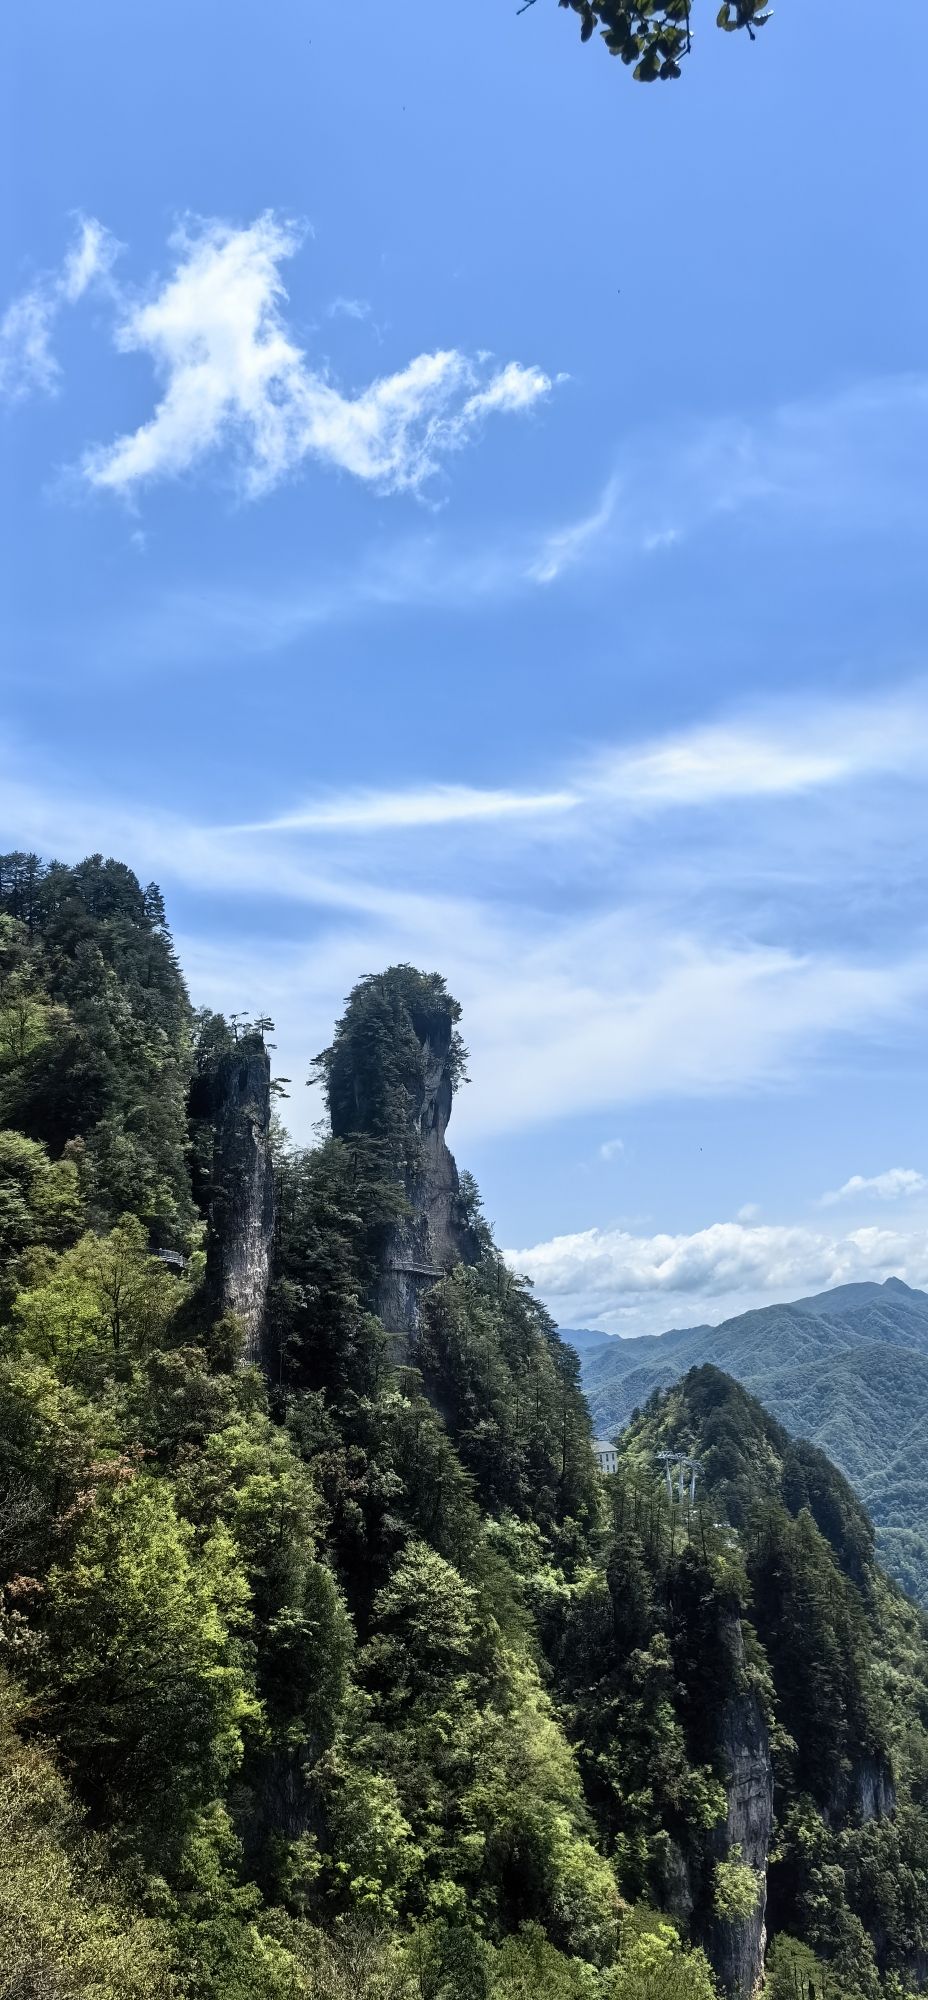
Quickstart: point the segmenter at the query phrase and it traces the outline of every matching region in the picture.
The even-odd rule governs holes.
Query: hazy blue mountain
[[[692,1367],[710,1362],[741,1381],[793,1435],[806,1438],[824,1450],[855,1486],[876,1525],[882,1558],[889,1570],[928,1608],[928,1326],[928,1295],[891,1278],[883,1284],[862,1283],[742,1314],[715,1327],[701,1326],[581,1348],[582,1375],[597,1435],[606,1439],[625,1427],[655,1389],[665,1389]]]
[[[571,1345],[582,1354],[599,1347],[607,1346],[617,1340],[618,1336],[606,1334],[602,1329],[573,1328],[561,1327],[558,1329],[561,1340]]]

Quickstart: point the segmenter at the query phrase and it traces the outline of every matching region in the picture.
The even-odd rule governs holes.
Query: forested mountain
[[[928,1646],[923,1620],[877,1569],[867,1515],[822,1453],[795,1443],[728,1376],[704,1367],[650,1406],[627,1432],[616,1477],[598,1478],[576,1355],[497,1253],[472,1180],[458,1173],[444,1137],[464,1060],[456,1006],[440,977],[402,965],[359,983],[320,1062],[332,1133],[310,1151],[292,1147],[273,1118],[266,1027],[191,1011],[156,891],[99,856],[72,870],[15,854],[0,864],[0,1993],[9,2000],[748,2000],[764,1976],[771,2000],[885,2000],[918,1989],[928,1970]],[[696,1461],[696,1497],[669,1495],[661,1453]]]
[[[581,1355],[590,1350],[601,1348],[608,1343],[601,1329],[593,1329],[558,1327],[560,1338],[573,1347]],[[616,1339],[620,1336],[609,1336],[609,1341]]]
[[[928,1486],[922,1473],[928,1448],[928,1296],[891,1277],[883,1284],[855,1283],[787,1305],[762,1308],[722,1323],[583,1347],[583,1380],[598,1435],[610,1438],[657,1387],[668,1388],[691,1367],[710,1361],[742,1382],[794,1434],[821,1446],[852,1483],[875,1522],[880,1559],[907,1591],[928,1609]]]

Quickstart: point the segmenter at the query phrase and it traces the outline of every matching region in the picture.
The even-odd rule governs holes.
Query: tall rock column
[[[387,1229],[371,1303],[399,1350],[416,1335],[421,1295],[460,1262],[477,1262],[479,1242],[468,1220],[455,1163],[445,1137],[463,1057],[456,1026],[460,1011],[441,978],[402,964],[361,982],[351,996],[331,1049],[319,1058],[326,1085],[333,1135],[347,1141],[360,1135],[379,1144],[403,1189],[408,1212]]]
[[[756,1693],[745,1681],[743,1637],[739,1618],[733,1616],[719,1635],[731,1654],[740,1685],[727,1699],[720,1719],[719,1748],[728,1802],[727,1819],[718,1830],[714,1845],[717,1859],[723,1860],[732,1853],[756,1874],[757,1896],[753,1910],[732,1920],[714,1919],[707,1942],[711,1959],[725,1992],[737,2000],[752,2000],[762,1987],[766,1936],[767,1865],[773,1825],[773,1775],[768,1730]]]
[[[404,1178],[410,1213],[389,1229],[374,1307],[388,1332],[401,1340],[410,1340],[417,1331],[421,1295],[458,1263],[474,1263],[479,1252],[475,1236],[466,1219],[456,1164],[444,1138],[453,1105],[449,1064],[450,1033],[423,1041],[424,1078],[420,1100],[413,1108],[413,1121],[419,1144],[421,1164]]]
[[[207,1247],[207,1279],[219,1313],[233,1312],[241,1321],[244,1334],[240,1365],[263,1363],[262,1337],[275,1214],[273,1174],[269,1145],[271,1105],[269,1056],[260,1039],[250,1036],[219,1058],[204,1080],[214,1137]]]

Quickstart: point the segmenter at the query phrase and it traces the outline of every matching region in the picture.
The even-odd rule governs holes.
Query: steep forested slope
[[[455,1005],[439,976],[399,966],[357,987],[321,1061],[333,1136],[301,1152],[273,1124],[264,1031],[191,1012],[156,892],[98,856],[73,871],[16,855],[0,860],[0,1996],[22,2000],[707,2000],[721,1992],[746,2000],[761,1973],[764,1900],[772,1933],[768,1991],[874,1999],[914,1987],[928,1947],[926,1652],[922,1626],[875,1569],[867,1519],[822,1456],[794,1446],[723,1376],[695,1377],[632,1428],[616,1479],[597,1478],[576,1356],[497,1254],[472,1181],[457,1174],[444,1134],[463,1060]],[[696,1505],[669,1502],[655,1453],[684,1445],[701,1459]]]
[[[607,1437],[623,1427],[654,1390],[671,1386],[689,1367],[708,1362],[723,1368],[752,1391],[790,1431],[821,1446],[851,1481],[876,1523],[881,1560],[907,1591],[928,1608],[928,1490],[921,1471],[928,1445],[928,1296],[891,1278],[883,1284],[853,1284],[789,1305],[758,1309],[714,1327],[705,1326],[610,1343],[583,1351],[583,1380],[598,1434]]]

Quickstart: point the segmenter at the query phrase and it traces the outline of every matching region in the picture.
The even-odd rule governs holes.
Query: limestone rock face
[[[718,1830],[715,1843],[718,1859],[724,1859],[736,1847],[741,1861],[757,1873],[759,1895],[753,1913],[731,1922],[715,1919],[707,1942],[711,1960],[725,1992],[735,2000],[751,2000],[762,1986],[766,1933],[765,1924],[767,1893],[766,1869],[773,1824],[773,1772],[767,1726],[755,1693],[746,1687],[728,1697],[721,1718],[719,1746],[728,1800],[727,1820]],[[741,1670],[744,1655],[740,1621],[733,1617],[723,1636]]]
[[[451,1021],[433,1020],[421,1043],[423,1054],[421,1093],[411,1107],[411,1135],[415,1141],[416,1166],[405,1173],[404,1187],[410,1213],[389,1227],[373,1307],[399,1349],[416,1335],[420,1299],[425,1291],[459,1262],[476,1263],[479,1250],[476,1235],[467,1222],[456,1164],[444,1138],[452,1109],[451,1050]],[[346,1136],[339,1128],[337,1113],[333,1113],[333,1135]]]
[[[835,1787],[829,1800],[825,1818],[828,1823],[840,1825],[849,1819],[859,1818],[863,1823],[892,1817],[896,1808],[896,1789],[891,1768],[882,1756],[861,1755],[845,1773],[841,1783]]]
[[[269,1148],[270,1108],[270,1069],[268,1053],[257,1038],[251,1038],[222,1056],[204,1082],[214,1134],[207,1258],[207,1276],[219,1313],[236,1313],[245,1328],[240,1365],[261,1364],[263,1323],[275,1216],[273,1174]]]

